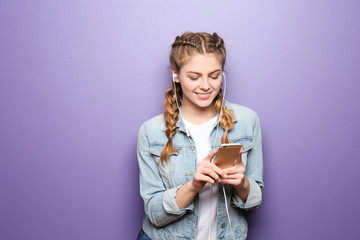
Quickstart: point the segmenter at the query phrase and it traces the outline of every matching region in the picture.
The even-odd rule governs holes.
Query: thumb
[[[235,161],[234,165],[237,164],[242,164],[242,158],[243,148],[241,148],[239,152],[237,159],[236,157],[236,163]]]
[[[216,149],[208,154],[204,159],[206,161],[211,162],[211,161],[213,158],[218,152],[219,148]]]

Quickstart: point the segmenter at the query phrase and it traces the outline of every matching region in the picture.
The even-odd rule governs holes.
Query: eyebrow
[[[211,75],[217,72],[221,72],[221,69],[216,69],[218,70],[215,70],[209,73],[209,75]],[[191,71],[186,72],[188,75],[189,73],[192,74],[196,74],[200,75],[202,74],[197,72]]]

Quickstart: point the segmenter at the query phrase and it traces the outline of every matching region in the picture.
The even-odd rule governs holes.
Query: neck
[[[181,113],[183,118],[191,123],[199,125],[211,119],[217,115],[217,113],[214,106],[214,103],[209,106],[204,108],[193,106],[183,105],[182,108]]]

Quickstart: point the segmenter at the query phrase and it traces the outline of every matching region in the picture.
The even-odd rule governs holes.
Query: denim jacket
[[[168,164],[162,165],[160,161],[160,154],[168,139],[164,132],[166,128],[165,121],[162,114],[149,120],[142,125],[139,131],[137,153],[140,172],[140,193],[144,201],[145,216],[142,227],[144,232],[152,239],[195,239],[197,225],[199,201],[198,194],[186,208],[179,209],[175,199],[177,189],[192,179],[197,167],[197,163],[194,140],[188,135],[181,117],[177,123],[177,133],[172,137],[174,148],[180,150],[171,154]],[[246,107],[226,102],[227,109],[232,112],[234,119],[234,126],[228,133],[231,142],[237,143],[241,142],[244,147],[242,158],[246,171],[246,175],[250,181],[250,191],[246,202],[242,201],[231,185],[225,185],[227,203],[226,204],[221,183],[219,187],[217,221],[217,239],[233,239],[226,210],[225,203],[229,208],[229,213],[233,232],[236,239],[245,239],[247,235],[247,223],[243,215],[243,211],[259,206],[262,202],[263,176],[263,164],[261,134],[259,118],[254,111]],[[223,127],[213,128],[210,137],[213,147],[218,148],[221,144],[221,137],[224,132]]]

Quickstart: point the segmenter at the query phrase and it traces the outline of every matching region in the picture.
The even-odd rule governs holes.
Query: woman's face
[[[205,110],[213,110],[213,100],[218,94],[221,87],[222,79],[222,66],[220,60],[216,55],[212,54],[195,54],[182,66],[175,81],[180,83],[182,88],[183,95],[182,102],[182,107],[185,111],[185,108],[201,112]]]

